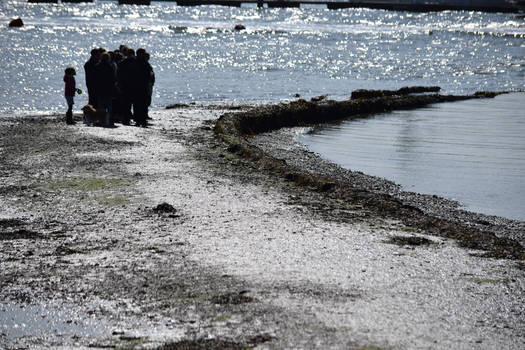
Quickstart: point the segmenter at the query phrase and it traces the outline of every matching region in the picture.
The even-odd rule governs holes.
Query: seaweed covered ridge
[[[430,104],[484,98],[491,98],[508,92],[479,92],[468,95],[445,95],[434,93],[439,87],[409,87],[398,90],[358,90],[359,94],[353,94],[354,98],[342,101],[328,100],[322,97],[308,101],[301,99],[292,102],[273,105],[256,107],[246,111],[235,113],[226,113],[219,118],[214,127],[214,134],[226,144],[229,152],[258,163],[258,167],[307,188],[314,188],[331,198],[336,198],[367,209],[378,215],[399,220],[408,226],[416,228],[432,234],[454,239],[462,246],[471,249],[484,250],[484,256],[520,260],[525,260],[525,250],[520,242],[497,234],[491,225],[481,228],[477,225],[455,218],[443,217],[421,209],[416,205],[408,203],[391,194],[372,191],[356,184],[339,179],[305,172],[281,159],[270,155],[250,142],[250,138],[257,134],[279,130],[280,128],[307,126],[344,119],[362,118],[370,115],[392,111],[420,108]]]

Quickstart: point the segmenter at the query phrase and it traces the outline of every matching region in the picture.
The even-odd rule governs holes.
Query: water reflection
[[[410,111],[399,111],[370,118],[351,121],[319,128],[308,134],[299,136],[299,140],[307,145],[310,149],[347,168],[390,179],[400,184],[407,190],[438,195],[458,200],[470,210],[517,219],[525,221],[525,123],[524,94],[501,95],[494,99],[472,100],[454,103],[438,104],[422,109]]]
[[[98,336],[109,332],[106,324],[93,316],[79,315],[79,311],[68,306],[57,302],[51,302],[44,304],[28,305],[11,302],[2,302],[0,305],[0,335],[2,335],[8,340],[12,340],[17,338],[28,337],[40,334],[53,332],[62,336]]]

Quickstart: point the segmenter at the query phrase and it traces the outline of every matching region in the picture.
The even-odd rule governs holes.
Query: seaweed
[[[507,92],[479,92],[469,95],[413,94],[411,93],[438,89],[436,88],[407,87],[391,94],[382,92],[380,97],[360,98],[338,101],[319,99],[307,101],[302,99],[288,103],[258,107],[238,113],[227,113],[221,116],[215,124],[214,131],[217,138],[227,144],[227,150],[240,157],[257,163],[258,167],[305,188],[313,188],[328,195],[333,199],[343,200],[352,205],[360,206],[380,216],[399,220],[409,227],[422,230],[428,233],[457,240],[462,247],[483,250],[486,257],[505,258],[520,260],[525,260],[525,248],[515,240],[499,236],[490,230],[490,226],[486,225],[481,229],[463,221],[452,218],[443,218],[423,211],[415,205],[407,204],[392,195],[368,190],[339,179],[308,173],[288,164],[284,161],[268,154],[258,147],[250,143],[250,137],[256,134],[273,131],[286,127],[308,126],[343,119],[351,119],[390,111],[420,108],[430,104],[484,98],[491,98]]]

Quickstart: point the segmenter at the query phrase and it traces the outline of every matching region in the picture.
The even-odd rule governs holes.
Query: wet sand
[[[121,127],[110,129],[76,125],[68,128],[58,117],[0,118],[1,183],[0,188],[0,348],[79,348],[240,349],[252,347],[274,349],[416,349],[420,348],[441,349],[520,349],[525,345],[524,272],[522,260],[488,257],[485,251],[461,247],[458,241],[408,226],[403,220],[381,215],[365,206],[350,204],[314,187],[298,186],[290,176],[280,176],[235,152],[230,146],[216,139],[212,130],[216,120],[226,110],[194,107],[151,112],[154,122],[150,128]],[[293,145],[290,130],[253,138],[251,143],[292,163],[293,159],[306,169],[320,160]],[[338,172],[337,168],[328,166],[324,172]],[[505,221],[501,226],[518,224]]]

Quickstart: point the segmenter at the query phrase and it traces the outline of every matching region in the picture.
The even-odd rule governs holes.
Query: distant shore
[[[333,0],[265,0],[261,1],[255,0],[167,0],[176,2],[180,6],[219,5],[225,6],[240,7],[242,3],[263,4],[270,8],[279,8],[300,7],[300,5],[326,5],[328,9],[363,8],[403,11],[428,12],[433,11],[444,11],[448,10],[457,11],[507,12],[513,13],[519,11],[519,7],[501,0],[497,1],[443,1],[437,2],[422,0],[411,1],[381,0],[341,1]],[[148,0],[121,0],[122,2],[131,3],[135,2],[138,3],[151,2]]]

